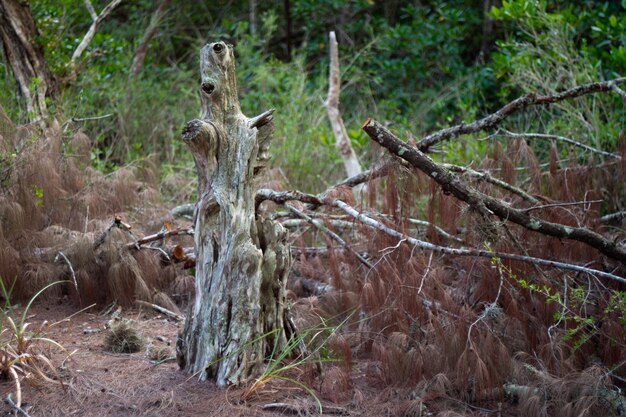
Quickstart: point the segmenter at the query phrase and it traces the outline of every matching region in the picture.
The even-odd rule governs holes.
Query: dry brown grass
[[[142,350],[144,346],[144,338],[139,332],[135,323],[128,319],[124,319],[111,325],[110,329],[106,332],[104,340],[104,350],[116,353],[133,353]]]
[[[42,132],[30,126],[21,126],[3,131],[0,141],[5,151],[15,154],[0,173],[0,276],[6,284],[17,278],[14,295],[18,299],[27,298],[47,283],[59,280],[76,280],[78,293],[73,285],[57,289],[57,295],[66,295],[78,304],[88,305],[95,302],[103,305],[115,300],[128,306],[137,298],[151,302],[154,294],[170,290],[180,267],[162,265],[160,252],[127,250],[125,246],[133,241],[128,232],[115,228],[102,235],[110,226],[115,215],[120,215],[138,229],[132,231],[139,236],[160,229],[167,216],[167,209],[160,204],[160,196],[157,190],[157,168],[148,160],[138,162],[105,175],[90,168],[90,140],[83,132],[67,135],[56,122]],[[178,301],[188,301],[189,285],[178,286]],[[71,275],[67,262],[54,260],[59,251],[63,251],[72,265],[76,275]]]

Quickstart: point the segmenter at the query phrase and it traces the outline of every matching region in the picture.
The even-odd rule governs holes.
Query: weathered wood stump
[[[199,182],[195,217],[196,273],[196,301],[190,306],[184,328],[177,341],[178,364],[187,372],[198,375],[201,380],[212,378],[221,386],[242,383],[261,372],[265,357],[276,345],[279,350],[285,345],[289,334],[285,306],[285,288],[290,259],[285,230],[278,223],[256,218],[254,197],[256,192],[255,179],[268,161],[268,149],[272,132],[272,109],[254,118],[248,118],[241,113],[238,97],[233,47],[222,42],[207,44],[201,51],[201,119],[189,122],[183,130],[183,139],[190,147],[196,166]]]

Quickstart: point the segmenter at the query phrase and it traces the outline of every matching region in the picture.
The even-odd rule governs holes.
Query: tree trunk
[[[34,122],[48,115],[46,97],[53,97],[56,92],[56,82],[48,68],[45,61],[42,48],[36,43],[37,31],[28,2],[15,0],[0,0],[0,38],[2,42],[5,57],[12,70],[18,89],[18,94],[23,101],[30,120]]]
[[[198,375],[200,379],[214,378],[219,386],[242,383],[261,372],[265,356],[274,348],[282,349],[290,336],[289,321],[285,319],[285,288],[290,259],[285,230],[277,223],[255,218],[255,178],[268,160],[267,152],[272,132],[272,110],[253,118],[248,118],[241,113],[238,100],[233,47],[222,42],[205,45],[201,52],[201,87],[202,119],[189,122],[183,130],[183,139],[189,146],[193,155],[199,179],[195,226],[196,264],[196,295],[177,343],[178,364],[187,372]]]
[[[136,79],[140,72],[143,66],[148,48],[150,42],[154,36],[172,0],[162,0],[152,17],[149,25],[144,34],[141,42],[135,52],[132,63],[130,73],[130,79]]]

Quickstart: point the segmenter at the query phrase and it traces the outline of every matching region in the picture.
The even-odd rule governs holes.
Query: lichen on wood
[[[192,152],[198,176],[198,199],[195,216],[196,274],[196,295],[177,343],[178,362],[183,369],[204,379],[214,378],[219,386],[242,383],[261,372],[265,355],[275,347],[279,349],[286,344],[289,334],[285,308],[285,288],[290,259],[285,230],[278,224],[266,219],[257,218],[255,211],[256,179],[267,163],[272,131],[272,109],[250,119],[241,112],[238,98],[233,47],[222,42],[207,44],[201,51],[201,119],[191,120],[183,130],[183,139]]]

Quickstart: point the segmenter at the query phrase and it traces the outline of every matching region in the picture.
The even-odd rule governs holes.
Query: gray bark
[[[36,42],[37,30],[32,15],[29,3],[15,0],[0,0],[0,40],[2,44],[4,56],[12,70],[17,85],[19,97],[23,100],[25,109],[31,121],[38,121],[48,115],[46,97],[52,97],[56,94],[57,84],[46,64],[41,46]]]
[[[280,350],[286,343],[289,333],[289,321],[285,319],[285,288],[290,259],[285,230],[277,223],[255,218],[255,178],[262,170],[268,159],[267,153],[272,131],[272,110],[253,118],[248,118],[241,113],[238,99],[233,47],[222,42],[207,44],[201,51],[201,88],[202,118],[188,123],[183,131],[183,138],[190,148],[195,162],[199,181],[195,226],[196,264],[196,297],[188,312],[184,329],[177,342],[177,356],[179,365],[187,372],[198,376],[201,380],[214,378],[219,386],[243,383],[261,372],[265,356],[275,346]]]

